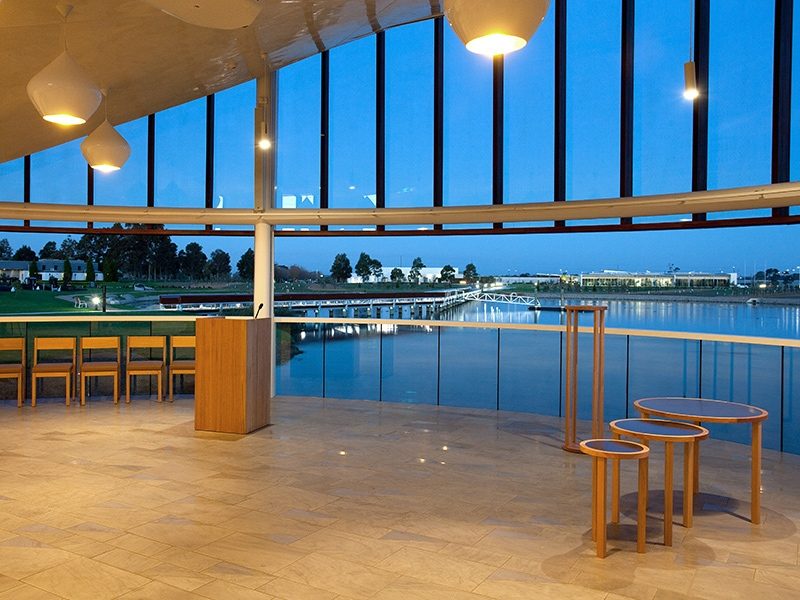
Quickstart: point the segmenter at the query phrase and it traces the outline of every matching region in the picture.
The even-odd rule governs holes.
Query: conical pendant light
[[[65,45],[64,51],[55,59],[30,79],[27,85],[27,92],[31,101],[44,120],[62,125],[71,126],[85,123],[96,111],[102,99],[101,92],[81,66],[69,55]],[[65,20],[71,11],[72,6],[59,4],[58,8]]]
[[[131,151],[129,144],[113,127],[107,119],[80,144],[82,154],[88,163],[93,169],[106,173],[112,172],[120,169],[130,157]]]
[[[108,120],[108,95],[104,90],[105,102],[105,119],[81,144],[81,151],[88,164],[94,169],[106,173],[112,172],[120,169],[130,157],[131,151],[129,144],[114,128]]]
[[[469,51],[489,56],[509,53],[523,48],[531,38],[543,20],[549,7],[550,0],[445,0],[445,14],[451,26]]]

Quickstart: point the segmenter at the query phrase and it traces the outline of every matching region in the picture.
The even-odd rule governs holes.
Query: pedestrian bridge
[[[536,308],[540,308],[541,304],[539,300],[536,296],[523,295],[519,295],[515,293],[495,293],[485,292],[478,290],[474,290],[465,292],[463,298],[467,300],[520,305]]]

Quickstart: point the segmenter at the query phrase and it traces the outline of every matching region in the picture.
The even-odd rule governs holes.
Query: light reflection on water
[[[752,305],[741,303],[635,301],[626,300],[612,300],[599,303],[607,306],[606,327],[664,330],[771,337],[800,338],[800,306]],[[555,311],[529,311],[526,307],[494,303],[471,302],[451,310],[441,318],[445,320],[502,323],[563,324],[563,313]],[[591,317],[587,315],[586,319],[585,323],[590,324]]]

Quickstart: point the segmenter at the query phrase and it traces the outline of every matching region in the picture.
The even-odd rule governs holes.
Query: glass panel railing
[[[500,360],[499,409],[505,410],[536,413],[553,416],[559,416],[560,388],[559,382],[561,362],[560,350],[561,336],[560,332],[550,332],[511,330],[500,330]]]
[[[783,378],[784,384],[782,422],[782,449],[787,452],[800,454],[800,348],[784,348],[784,355]]]
[[[369,325],[332,324],[326,328],[325,343],[325,353],[324,384],[326,397],[348,399],[380,400],[380,324]]]
[[[628,412],[631,417],[639,416],[633,405],[634,401],[641,398],[661,396],[666,397],[697,397],[698,390],[699,342],[692,340],[666,339],[630,336]]]
[[[423,326],[396,326],[386,325],[383,330],[381,353],[382,362],[381,375],[381,397],[382,401],[427,404],[436,404],[438,388],[438,356],[439,328]]]
[[[702,372],[702,397],[738,402],[759,407],[768,411],[771,416],[763,424],[763,447],[773,449],[780,449],[781,420],[779,416],[781,407],[781,347],[705,341],[703,345]],[[750,438],[749,426],[714,425],[709,427],[712,437],[749,444]]]
[[[447,327],[440,331],[440,386],[439,401],[440,405],[476,408],[497,408],[498,400],[498,329],[486,329]]]
[[[291,323],[276,324],[276,334],[275,389],[277,395],[323,397],[324,334],[324,325]]]

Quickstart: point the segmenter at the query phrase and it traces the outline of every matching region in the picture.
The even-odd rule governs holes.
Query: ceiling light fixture
[[[64,20],[64,51],[29,80],[27,87],[27,93],[31,101],[44,120],[61,125],[71,126],[85,123],[96,111],[102,99],[100,91],[83,68],[69,55],[66,45],[66,20],[72,9],[72,5],[60,4],[57,7]]]
[[[683,95],[686,100],[693,101],[699,97],[699,91],[697,87],[695,63],[694,62],[694,48],[693,44],[694,38],[695,19],[694,10],[694,0],[689,0],[691,13],[690,22],[689,55],[689,60],[684,63],[684,88]]]
[[[262,54],[262,58],[264,59],[264,77],[265,95],[260,99],[262,108],[261,123],[261,134],[257,144],[258,148],[264,151],[266,151],[272,148],[272,142],[268,135],[267,126],[268,103],[269,99],[266,93],[266,89],[269,85],[269,75],[268,71],[267,58],[266,54]]]
[[[508,54],[524,47],[535,33],[548,11],[550,0],[493,0],[489,2],[485,0],[445,0],[445,14],[451,26],[470,52],[490,56]]]
[[[114,128],[110,123],[107,116],[108,96],[104,91],[106,116],[104,122],[94,130],[80,145],[81,151],[91,168],[104,173],[108,173],[119,170],[130,157],[131,149],[128,143]]]

